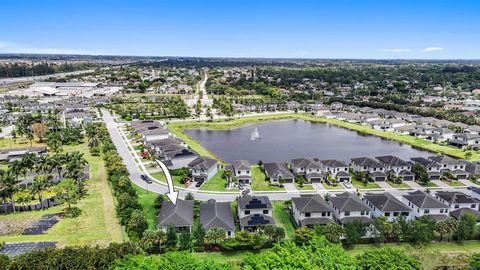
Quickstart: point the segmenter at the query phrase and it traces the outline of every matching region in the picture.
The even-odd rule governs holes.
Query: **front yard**
[[[403,182],[399,183],[401,184],[394,183],[391,181],[386,181],[388,184],[395,188],[410,188],[410,187],[407,183]]]
[[[265,174],[259,165],[252,165],[251,169],[252,171],[252,184],[251,186],[253,191],[268,191],[283,190],[285,189],[281,187],[276,185],[271,185],[269,181],[266,180],[266,176]]]
[[[365,185],[364,183],[356,179],[355,176],[352,176],[352,184],[355,188],[360,189],[379,189],[381,188],[378,184],[371,182]]]
[[[217,191],[238,191],[238,188],[228,189],[227,188],[227,180],[223,178],[224,169],[217,171],[217,174],[208,181],[201,186],[200,190]]]
[[[290,215],[284,207],[285,203],[284,201],[272,201],[273,211],[273,216],[275,220],[276,224],[274,225],[285,228],[286,238],[289,239],[293,239],[294,237],[294,232],[295,228],[292,222]]]

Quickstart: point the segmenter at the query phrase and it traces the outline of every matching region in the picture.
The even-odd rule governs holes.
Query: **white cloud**
[[[21,45],[8,42],[0,41],[0,53],[15,53],[38,54],[70,54],[91,55],[95,55],[102,54],[100,51],[80,49],[55,48],[39,48]]]
[[[412,50],[408,48],[386,48],[388,49],[384,49],[380,50],[383,52],[398,53],[404,53],[411,52]]]
[[[422,52],[435,52],[444,50],[444,48],[440,47],[428,47],[424,49],[423,48]]]

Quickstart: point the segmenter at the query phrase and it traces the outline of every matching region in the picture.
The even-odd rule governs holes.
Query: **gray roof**
[[[241,226],[243,227],[250,226],[260,226],[264,225],[275,224],[275,222],[273,218],[269,216],[261,214],[253,214],[240,219],[239,221]]]
[[[232,165],[235,170],[249,170],[251,166],[250,162],[247,160],[236,160],[232,162]]]
[[[371,167],[380,168],[384,167],[381,163],[371,158],[365,157],[360,157],[358,158],[353,158],[351,159],[352,163],[354,163],[360,166],[364,166]]]
[[[193,169],[202,169],[207,170],[217,165],[217,161],[214,159],[207,157],[205,157],[199,156],[188,164],[189,167]]]
[[[342,212],[345,211],[370,211],[370,208],[355,195],[351,193],[347,192],[345,192],[330,198],[330,201],[335,208]]]
[[[241,209],[271,209],[272,205],[270,199],[266,196],[245,196],[238,199],[238,207]]]
[[[348,166],[345,162],[337,160],[321,160],[320,162],[325,166],[335,168],[348,167]]]
[[[480,213],[478,210],[469,208],[462,208],[452,211],[450,211],[450,215],[455,218],[459,220],[461,217],[467,213],[470,213],[476,216],[478,221],[479,219],[480,221]]]
[[[425,192],[419,190],[412,192],[402,196],[411,202],[415,205],[420,208],[448,208],[448,206],[447,206],[436,199],[431,195]]]
[[[319,195],[313,195],[315,196],[310,196],[296,197],[292,198],[292,201],[300,212],[330,212],[333,210],[331,206]]]
[[[368,193],[364,195],[364,199],[367,200],[378,209],[381,211],[389,211],[387,212],[394,211],[403,212],[407,211],[411,211],[411,209],[404,204],[399,200],[389,193]]]
[[[478,203],[480,202],[476,199],[471,197],[462,192],[456,191],[439,191],[434,194],[447,202],[452,203],[462,203],[460,204],[467,203]]]
[[[217,202],[213,199],[211,199],[206,202],[203,202],[200,206],[200,222],[203,226],[205,230],[209,230],[211,228],[223,228],[226,230],[235,230],[235,225],[229,202]]]
[[[440,164],[437,163],[433,161],[423,157],[415,157],[410,159],[415,163],[417,163],[425,167],[440,167]]]
[[[440,164],[449,164],[454,165],[463,164],[463,161],[446,156],[431,156],[427,158],[429,159]]]
[[[409,166],[411,165],[407,162],[395,156],[387,155],[389,156],[379,156],[375,158],[385,165],[390,166],[396,167],[401,166]]]
[[[311,168],[322,168],[322,166],[320,162],[317,158],[300,158],[298,159],[293,159],[292,162],[293,167],[298,168],[298,167]]]
[[[178,199],[176,206],[169,201],[163,201],[161,209],[158,219],[157,227],[166,227],[172,225],[178,227],[192,226],[193,222],[193,201],[189,200],[182,200]]]
[[[360,221],[364,223],[371,223],[372,221],[372,219],[366,216],[348,216],[350,217],[346,217],[339,219],[340,223],[344,224],[350,222],[356,221]]]
[[[301,225],[300,223],[301,226],[316,225],[322,225],[330,223],[334,223],[334,221],[332,218],[322,217],[318,217],[316,218],[305,218],[300,221]]]
[[[284,178],[291,179],[289,178],[294,178],[294,177],[293,173],[289,170],[286,163],[265,163],[263,165],[265,172],[266,176],[271,177],[273,176],[277,176],[281,175],[283,179]]]

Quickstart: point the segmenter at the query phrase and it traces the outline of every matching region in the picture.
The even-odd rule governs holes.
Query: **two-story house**
[[[386,167],[386,169],[387,173],[395,175],[396,177],[400,177],[402,180],[407,181],[411,181],[415,180],[415,175],[411,172],[412,168],[411,164],[395,156],[388,155],[390,156],[379,156],[375,158],[380,162],[380,163]]]
[[[332,197],[328,200],[332,206],[334,210],[334,215],[337,221],[342,225],[355,220],[359,220],[365,223],[369,223],[372,221],[370,217],[371,215],[371,210],[359,197],[352,193],[345,192]]]
[[[192,178],[192,180],[198,183],[203,183],[207,182],[212,178],[213,178],[218,171],[218,165],[216,160],[208,157],[199,156],[188,164]]]
[[[324,198],[319,195],[315,195],[311,196],[306,196],[296,197],[292,198],[292,211],[293,217],[296,222],[298,226],[303,226],[312,227],[316,225],[323,225],[335,222],[333,212],[333,208],[326,202]]]
[[[351,176],[349,172],[349,166],[345,162],[337,160],[320,160],[321,163],[325,172],[325,176],[326,178],[329,174],[337,180],[337,181],[342,182],[351,182]]]
[[[441,202],[448,205],[450,210],[450,215],[458,219],[460,219],[462,215],[468,212],[473,214],[479,218],[480,218],[480,214],[479,209],[480,201],[477,199],[467,195],[465,193],[458,191],[437,191],[434,196]]]
[[[419,190],[413,192],[409,192],[407,195],[403,195],[402,199],[405,204],[412,209],[415,217],[421,217],[426,215],[432,217],[434,220],[439,221],[447,219],[449,215],[449,206],[437,200],[433,196],[426,192]]]
[[[305,177],[309,183],[321,183],[323,176],[323,169],[322,165],[319,160],[320,159],[314,158],[301,158],[297,159],[292,159],[292,170],[295,175],[301,175]]]
[[[294,183],[294,176],[293,174],[288,167],[289,166],[285,163],[273,162],[275,163],[264,163],[263,166],[267,179],[273,184],[290,183]]]
[[[469,173],[465,171],[465,163],[461,160],[456,159],[446,156],[432,156],[427,158],[437,163],[441,166],[440,170],[442,173],[445,172],[450,172],[455,178],[460,180],[463,179],[467,179],[469,175]]]
[[[403,217],[407,220],[411,220],[414,216],[413,215],[413,210],[389,193],[366,193],[362,198],[365,203],[372,209],[372,216],[376,218],[378,217],[385,216],[390,223],[396,220],[401,217]]]
[[[246,230],[251,232],[256,231],[260,226],[269,225],[269,224],[274,225],[275,223],[272,214],[273,208],[270,199],[266,196],[245,196],[238,199],[237,206],[237,211],[241,230]]]
[[[351,161],[351,166],[354,171],[359,172],[364,172],[371,176],[374,181],[385,181],[387,178],[386,169],[384,165],[383,165],[379,162],[371,158],[365,157],[360,157],[358,158],[352,158]]]
[[[231,171],[233,176],[237,178],[239,184],[245,184],[250,185],[252,180],[251,163],[247,160],[234,160],[231,165],[226,166],[226,169]]]
[[[441,165],[429,159],[422,157],[415,157],[410,159],[413,164],[418,164],[422,166],[426,169],[428,176],[430,180],[440,180],[441,176]]]

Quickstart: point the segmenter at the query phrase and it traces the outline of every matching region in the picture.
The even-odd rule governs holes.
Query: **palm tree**
[[[76,182],[78,189],[78,193],[82,193],[83,185],[82,179],[83,181],[82,175],[84,171],[85,166],[89,163],[84,159],[83,155],[84,154],[77,151],[78,152],[67,153],[66,156],[67,163],[66,166],[66,175],[67,177],[72,179]]]
[[[0,171],[0,189],[5,195],[10,197],[11,202],[13,210],[14,213],[15,211],[15,201],[14,196],[15,194],[18,190],[18,185],[20,182],[16,176],[9,170],[5,171]]]
[[[212,228],[206,233],[205,238],[205,243],[209,245],[218,245],[222,243],[225,239],[226,237],[226,233],[224,229],[222,228]]]
[[[47,162],[48,162],[50,169],[49,173],[50,172],[53,172],[54,170],[57,172],[59,179],[59,181],[62,177],[62,171],[63,165],[65,162],[65,155],[58,153],[56,153],[48,158]]]
[[[48,182],[49,176],[47,175],[40,175],[34,177],[33,183],[31,187],[31,190],[32,194],[37,194],[40,204],[42,210],[43,208],[43,193],[46,189],[47,191],[48,184],[49,180]]]

